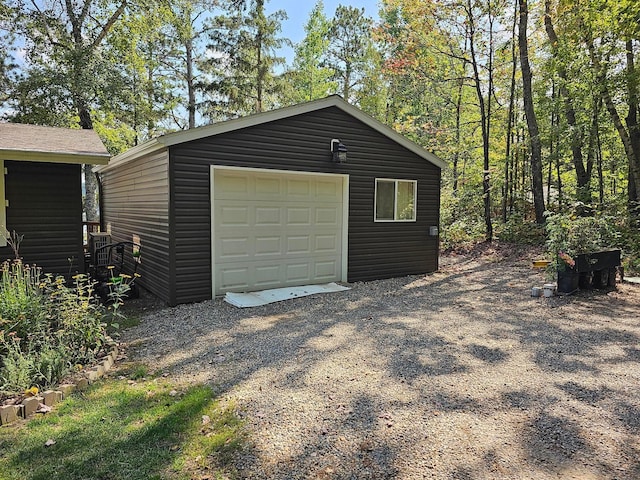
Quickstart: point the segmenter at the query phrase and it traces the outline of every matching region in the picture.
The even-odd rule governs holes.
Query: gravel
[[[453,479],[640,479],[640,285],[620,284],[614,291],[586,291],[570,297],[531,298],[531,287],[545,284],[545,274],[530,268],[531,254],[488,250],[480,256],[451,255],[442,259],[439,273],[354,284],[351,291],[307,297],[250,309],[238,309],[219,300],[162,309],[145,314],[140,325],[123,333],[133,360],[145,362],[181,383],[208,383],[245,418],[249,444],[234,459],[240,478],[299,479],[420,479],[424,478]]]

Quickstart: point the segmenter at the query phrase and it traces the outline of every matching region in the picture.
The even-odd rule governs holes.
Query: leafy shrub
[[[545,227],[547,234],[546,247],[552,259],[551,266],[561,268],[567,263],[567,259],[571,262],[576,255],[584,253],[595,252],[621,246],[621,234],[615,218],[597,213],[590,216],[580,216],[575,214],[557,213],[555,214],[547,214]]]
[[[467,246],[484,240],[485,236],[485,226],[483,222],[476,222],[465,219],[460,219],[449,224],[443,225],[440,238],[442,248],[446,250],[449,249]]]
[[[545,239],[543,227],[539,225],[534,221],[528,220],[520,215],[514,214],[509,217],[506,223],[500,223],[496,224],[496,235],[501,241],[505,242],[528,245],[539,245],[543,244]]]
[[[15,393],[34,385],[42,388],[57,382],[77,364],[85,364],[94,360],[106,341],[104,318],[105,310],[95,299],[92,285],[84,274],[74,277],[74,286],[68,287],[63,277],[54,277],[50,275],[42,275],[39,268],[23,264],[19,259],[1,264],[0,274],[0,392]]]

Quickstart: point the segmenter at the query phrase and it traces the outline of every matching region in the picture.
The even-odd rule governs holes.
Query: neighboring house
[[[140,240],[142,252],[140,284],[171,305],[204,300],[229,291],[246,291],[336,281],[362,281],[435,271],[438,267],[438,237],[441,160],[341,99],[335,96],[303,104],[162,136],[135,147],[115,157],[109,165],[96,168],[102,183],[103,224],[115,240]],[[346,162],[335,161],[330,148],[335,138],[346,148]]]
[[[0,123],[0,177],[0,261],[13,258],[15,254],[6,242],[6,233],[14,231],[23,237],[18,252],[26,263],[39,265],[46,273],[63,274],[84,270],[82,218],[82,189],[81,170],[82,164],[106,165],[110,156],[95,131],[47,127],[22,124]]]

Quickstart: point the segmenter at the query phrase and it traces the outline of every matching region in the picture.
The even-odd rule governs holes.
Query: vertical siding
[[[168,157],[167,150],[142,157],[101,174],[102,190],[102,219],[105,227],[110,228],[113,241],[132,241],[133,234],[140,237],[142,257],[142,261],[138,271],[141,275],[139,284],[166,302],[170,303],[169,280],[171,276],[170,269],[169,202]]]
[[[39,162],[5,161],[7,172],[5,179],[5,194],[9,204],[6,210],[7,229],[24,236],[19,251],[25,262],[43,267],[43,272],[66,275],[84,271],[84,264],[82,242],[82,211],[81,166],[77,165]],[[14,257],[10,247],[2,247],[0,251],[0,260]]]
[[[370,280],[433,271],[438,268],[438,237],[428,237],[428,227],[439,223],[440,169],[337,108],[329,108],[310,113],[182,144],[171,147],[172,211],[175,252],[175,275],[171,282],[176,295],[172,303],[190,302],[211,298],[210,213],[209,165],[214,164],[231,166],[348,174],[350,183],[348,281]],[[408,223],[375,223],[373,219],[375,177],[418,180],[417,221]],[[332,164],[329,148],[331,138],[339,138],[348,148],[348,163]]]

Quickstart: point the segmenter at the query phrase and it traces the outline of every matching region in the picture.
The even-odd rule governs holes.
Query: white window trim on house
[[[375,178],[374,205],[374,222],[379,223],[414,222],[416,221],[417,211],[417,180],[382,178]],[[379,182],[394,182],[394,198],[393,211],[394,219],[378,219],[377,216],[378,188]],[[399,183],[409,183],[413,184],[413,215],[411,219],[398,219],[397,216],[398,188]]]

